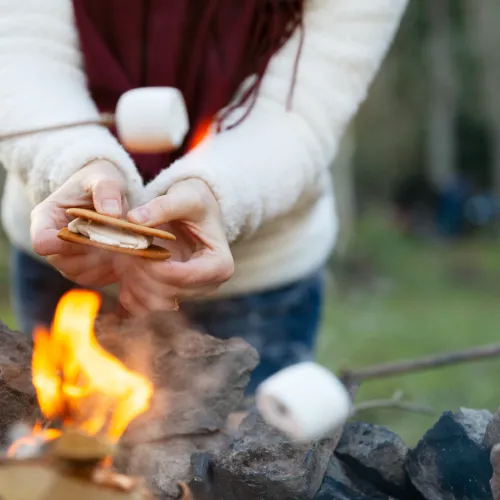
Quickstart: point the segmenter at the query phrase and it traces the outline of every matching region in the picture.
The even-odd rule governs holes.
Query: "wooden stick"
[[[395,409],[424,414],[429,415],[434,415],[436,412],[430,408],[413,402],[403,400],[403,391],[396,391],[392,397],[388,399],[378,399],[363,401],[354,406],[354,414],[360,412],[369,410],[386,408],[389,409]]]
[[[356,382],[359,383],[363,381],[387,377],[443,367],[461,363],[484,360],[494,358],[500,356],[500,344],[492,344],[492,345],[473,348],[461,351],[450,352],[437,355],[376,365],[358,370],[343,370],[340,375],[344,383],[349,386]]]
[[[40,133],[49,132],[78,127],[92,125],[100,125],[110,127],[114,125],[114,115],[109,113],[102,113],[98,119],[92,120],[88,120],[77,122],[54,125],[27,130],[8,133],[1,135],[0,133],[0,141],[8,140]]]

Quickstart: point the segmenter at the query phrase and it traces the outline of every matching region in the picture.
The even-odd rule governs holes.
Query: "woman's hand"
[[[68,279],[82,286],[101,287],[118,281],[113,262],[114,254],[94,248],[70,243],[60,240],[57,236],[58,231],[68,225],[70,219],[66,214],[66,208],[77,207],[94,208],[99,213],[117,217],[121,216],[124,209],[126,184],[124,176],[113,163],[103,160],[95,160],[76,173],[51,195],[34,208],[31,215],[31,240],[34,251],[44,257]]]
[[[130,221],[154,227],[164,225],[176,234],[177,241],[167,243],[173,257],[169,260],[160,262],[141,260],[126,261],[129,266],[120,283],[120,302],[132,315],[139,315],[156,310],[177,310],[177,300],[206,296],[215,292],[220,285],[231,277],[234,271],[234,263],[225,232],[218,203],[209,187],[203,181],[196,179],[189,179],[173,185],[166,195],[157,198],[145,205],[129,212],[128,217]]]

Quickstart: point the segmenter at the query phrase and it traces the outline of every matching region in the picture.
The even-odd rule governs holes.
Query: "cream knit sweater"
[[[274,56],[264,78],[255,109],[241,125],[211,138],[162,173],[145,187],[129,156],[105,128],[92,126],[47,133],[0,142],[0,161],[8,172],[3,202],[3,223],[12,244],[32,253],[29,233],[31,209],[93,158],[107,158],[120,166],[128,180],[129,198],[133,206],[162,194],[176,181],[193,177],[201,178],[211,187],[219,201],[236,265],[234,277],[220,289],[220,295],[231,295],[270,288],[304,277],[325,262],[335,242],[337,226],[329,169],[345,129],[356,112],[390,45],[408,0],[308,0],[305,15],[305,38],[294,96],[293,109],[287,113],[286,102],[299,42],[298,33]],[[33,128],[96,118],[98,112],[88,93],[73,15],[71,0],[0,0],[0,134]]]

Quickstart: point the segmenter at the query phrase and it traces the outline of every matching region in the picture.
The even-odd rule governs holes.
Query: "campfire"
[[[92,292],[74,291],[62,298],[51,331],[36,330],[34,347],[24,335],[15,334],[0,322],[0,446],[12,445],[0,461],[0,500],[113,500],[180,499],[269,500],[298,498],[306,500],[357,499],[451,499],[500,500],[500,409],[494,416],[487,410],[460,409],[443,413],[414,447],[409,448],[398,435],[383,427],[352,420],[322,439],[313,439],[328,417],[338,419],[340,402],[320,412],[303,381],[308,380],[316,387],[316,393],[332,404],[313,372],[304,364],[284,370],[260,386],[256,405],[242,405],[243,392],[258,361],[257,352],[242,339],[220,340],[191,327],[179,313],[158,313],[125,321],[100,315],[94,336],[94,321],[100,306],[100,297]],[[379,366],[345,374],[347,380],[358,381],[423,366],[447,364],[450,359],[483,359],[500,350],[496,344],[463,353]],[[8,430],[21,421],[35,422],[31,429],[13,443]],[[245,408],[249,413],[228,431],[228,421]],[[297,429],[313,441],[292,439]],[[399,397],[392,397],[389,404],[404,403]],[[275,414],[276,425],[268,425],[269,416]],[[27,367],[32,360],[32,374]]]
[[[96,340],[94,325],[102,300],[98,294],[87,290],[75,290],[66,294],[59,303],[51,329],[39,328],[34,332],[34,347],[32,359],[32,378],[43,419],[35,424],[28,434],[17,439],[10,447],[6,457],[0,459],[0,499],[5,500],[59,500],[92,498],[98,500],[127,499],[142,500],[153,498],[141,478],[121,475],[113,471],[112,462],[121,437],[131,422],[149,409],[154,386],[147,378],[130,370],[119,360],[105,350]],[[190,499],[187,486],[180,484],[182,499]]]

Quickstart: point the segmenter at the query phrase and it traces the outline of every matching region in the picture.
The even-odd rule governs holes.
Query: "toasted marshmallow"
[[[130,231],[87,220],[80,218],[76,218],[68,224],[68,228],[71,232],[85,236],[96,243],[100,243],[105,245],[131,249],[145,249],[152,245],[153,237],[134,233]]]

